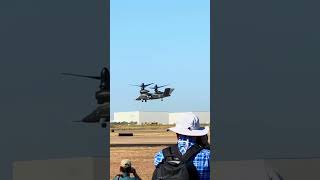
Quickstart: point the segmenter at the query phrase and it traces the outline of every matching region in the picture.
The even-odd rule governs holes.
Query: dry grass
[[[136,168],[137,172],[142,179],[144,180],[148,180],[152,178],[152,175],[154,168],[153,162],[155,153],[166,147],[162,146],[158,146],[156,147],[114,147],[110,148],[110,153],[111,157],[110,164],[110,179],[113,179],[114,176],[119,173],[119,169],[120,163],[122,159],[129,159],[132,161],[132,165]]]
[[[133,147],[110,147],[110,179],[113,179],[114,176],[119,173],[119,169],[120,163],[122,159],[130,159],[133,165],[136,169],[140,177],[144,180],[148,180],[152,178],[152,174],[154,170],[154,166],[153,163],[155,154],[162,149],[166,147],[160,144],[171,143],[176,141],[176,134],[172,132],[167,132],[166,129],[172,126],[162,125],[119,125],[117,124],[110,127],[116,131],[110,134],[110,140],[111,144],[135,144],[152,143],[150,144],[159,143],[160,146],[152,147],[143,146]],[[117,132],[130,132],[134,133],[134,137],[119,137]],[[209,136],[210,139],[210,133]]]
[[[143,125],[131,124],[111,124],[111,127],[109,128],[116,130],[166,130],[168,128],[174,126],[172,125],[155,125],[147,124]]]

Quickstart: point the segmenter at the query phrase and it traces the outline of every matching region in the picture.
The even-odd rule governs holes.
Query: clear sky
[[[210,14],[210,0],[204,0],[199,1],[189,0],[111,0],[111,23],[110,40],[111,52],[110,58],[111,80],[111,113],[119,111],[132,111],[136,110],[149,111],[210,111],[210,105]],[[139,87],[129,86],[129,84],[140,84],[143,82],[148,83],[153,82],[159,85],[170,84],[170,87],[176,88],[171,97],[167,98],[162,102],[159,100],[145,102],[135,101],[139,94]]]

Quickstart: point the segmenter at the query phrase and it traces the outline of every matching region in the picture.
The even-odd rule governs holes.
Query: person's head
[[[120,171],[124,173],[130,173],[131,171],[131,166],[132,168],[131,161],[128,159],[123,159],[120,164]]]
[[[193,137],[195,138],[207,135],[209,131],[208,129],[200,126],[200,121],[198,117],[194,114],[190,112],[186,113],[183,113],[178,117],[176,123],[176,125],[177,126],[167,129],[176,133],[178,138],[182,135],[185,136]]]
[[[210,145],[208,139],[208,135],[203,135],[205,136],[186,136],[190,139],[191,139],[197,144],[207,149],[210,149]],[[177,137],[177,139],[182,139],[184,138],[182,137],[186,135],[181,135],[181,134],[176,133]]]
[[[196,141],[197,137],[195,136],[189,136],[177,133],[176,134],[177,139],[184,139],[184,137],[188,137],[186,138],[191,139],[195,141]]]

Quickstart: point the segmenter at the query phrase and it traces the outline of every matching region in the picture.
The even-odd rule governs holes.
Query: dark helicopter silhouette
[[[160,88],[170,85],[168,84],[160,86],[159,86],[156,84],[155,86],[150,88],[150,89],[154,89],[156,95],[157,94],[163,94],[163,92],[159,91],[158,88]]]
[[[151,85],[155,83],[151,83],[147,84],[141,83],[141,85],[130,85],[133,86],[137,86],[141,88],[140,90],[140,94],[148,94],[149,92],[150,91],[145,89],[146,87]]]
[[[133,86],[137,86],[141,88],[140,90],[140,94],[138,98],[136,98],[136,100],[144,102],[147,102],[147,100],[161,99],[162,102],[164,97],[165,98],[171,96],[172,92],[173,92],[174,88],[166,88],[164,91],[164,92],[158,90],[158,88],[162,88],[163,87],[168,86],[168,83],[167,85],[159,86],[156,84],[155,86],[150,88],[150,89],[154,89],[155,91],[154,93],[150,93],[150,91],[145,89],[148,85],[149,86],[155,83],[152,83],[146,84],[142,83],[141,85],[131,85]]]
[[[61,73],[64,75],[79,77],[88,78],[93,79],[100,80],[100,85],[98,90],[96,91],[95,96],[98,105],[96,109],[91,113],[79,121],[75,121],[75,122],[94,123],[101,123],[101,125],[104,129],[107,125],[107,122],[110,122],[110,74],[108,69],[104,67],[101,72],[100,76],[91,76],[78,74],[68,73]]]

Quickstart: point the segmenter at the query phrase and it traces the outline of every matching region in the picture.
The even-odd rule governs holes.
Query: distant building
[[[140,125],[143,124],[149,124],[153,123],[164,124],[168,124],[168,121],[169,117],[168,112],[160,112],[142,111],[135,111],[131,112],[115,112],[114,115],[114,121],[112,122],[119,122],[136,123]]]
[[[13,180],[105,180],[107,176],[106,159],[105,157],[98,158],[92,157],[87,157],[83,158],[58,159],[43,160],[23,161],[13,163]]]
[[[143,124],[149,124],[153,123],[164,124],[175,124],[176,120],[182,112],[175,112],[171,113],[167,112],[149,111],[134,111],[130,112],[115,112],[114,114],[114,118],[113,122],[117,122],[119,123],[123,122],[130,123],[136,123],[140,125]],[[205,124],[210,124],[210,112],[204,112],[192,112],[195,114],[199,117],[200,121],[200,123]]]
[[[199,119],[201,124],[210,124],[210,112],[205,112],[207,111],[200,112],[201,111],[197,112],[191,112],[193,113],[197,116],[198,116]],[[174,124],[176,123],[176,119],[184,112],[176,112],[172,113],[169,113],[169,120],[168,124]]]

